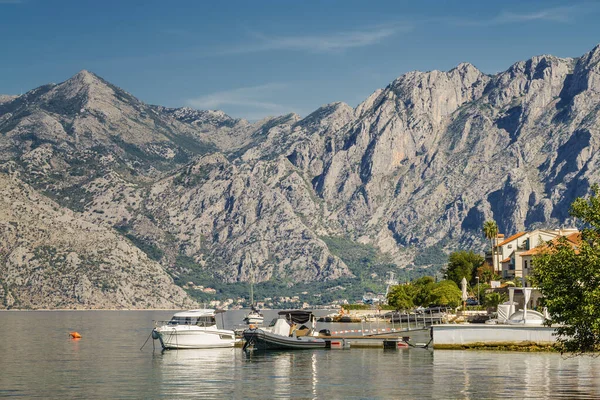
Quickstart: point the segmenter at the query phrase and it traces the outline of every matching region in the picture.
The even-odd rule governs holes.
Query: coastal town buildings
[[[537,229],[530,231],[519,232],[505,239],[503,235],[499,234],[499,238],[494,248],[494,257],[492,257],[492,264],[495,271],[501,271],[502,278],[507,279],[523,279],[524,286],[528,284],[526,278],[531,272],[532,266],[532,258],[540,249],[537,247],[548,241],[555,240],[561,236],[563,236],[574,243],[579,234],[578,230],[573,228],[559,229]]]

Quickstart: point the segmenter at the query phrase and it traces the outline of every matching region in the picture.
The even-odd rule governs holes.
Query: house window
[[[512,244],[508,244],[507,247],[508,249],[512,249]]]

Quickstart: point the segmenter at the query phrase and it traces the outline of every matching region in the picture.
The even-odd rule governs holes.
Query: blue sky
[[[83,68],[92,71],[148,103],[175,107],[190,106],[201,109],[221,109],[233,116],[255,120],[264,116],[295,112],[304,116],[326,102],[343,101],[355,106],[376,90],[406,72],[413,70],[447,70],[466,60],[488,74],[503,71],[515,62],[541,54],[552,54],[563,57],[578,57],[600,43],[600,1],[376,1],[209,1],[120,1],[0,0],[0,94],[16,94],[50,82],[62,82]]]

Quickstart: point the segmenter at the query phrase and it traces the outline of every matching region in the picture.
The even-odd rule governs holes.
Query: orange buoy
[[[81,335],[77,332],[71,332],[68,334],[72,337],[70,338],[76,339],[80,339],[81,337]]]

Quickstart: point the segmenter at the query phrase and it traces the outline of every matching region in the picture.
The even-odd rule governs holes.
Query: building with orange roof
[[[545,247],[543,243],[535,247],[530,249],[519,254],[520,258],[521,258],[523,267],[522,272],[522,276],[525,282],[525,286],[527,286],[527,277],[532,271],[532,265],[533,257],[538,254],[544,251]],[[577,231],[572,233],[564,235],[559,235],[565,237],[568,243],[575,249],[577,249],[581,241],[581,233]],[[558,241],[559,236],[551,240],[553,241]]]
[[[531,231],[525,231],[516,233],[497,244],[496,249],[499,254],[500,264],[502,277],[506,279],[525,278],[530,274],[532,266],[532,258],[536,252],[538,247],[548,241],[554,240],[561,236],[566,236],[568,240],[574,240],[579,234],[579,230],[572,228],[566,229],[557,229],[553,230],[547,229],[538,229]]]

